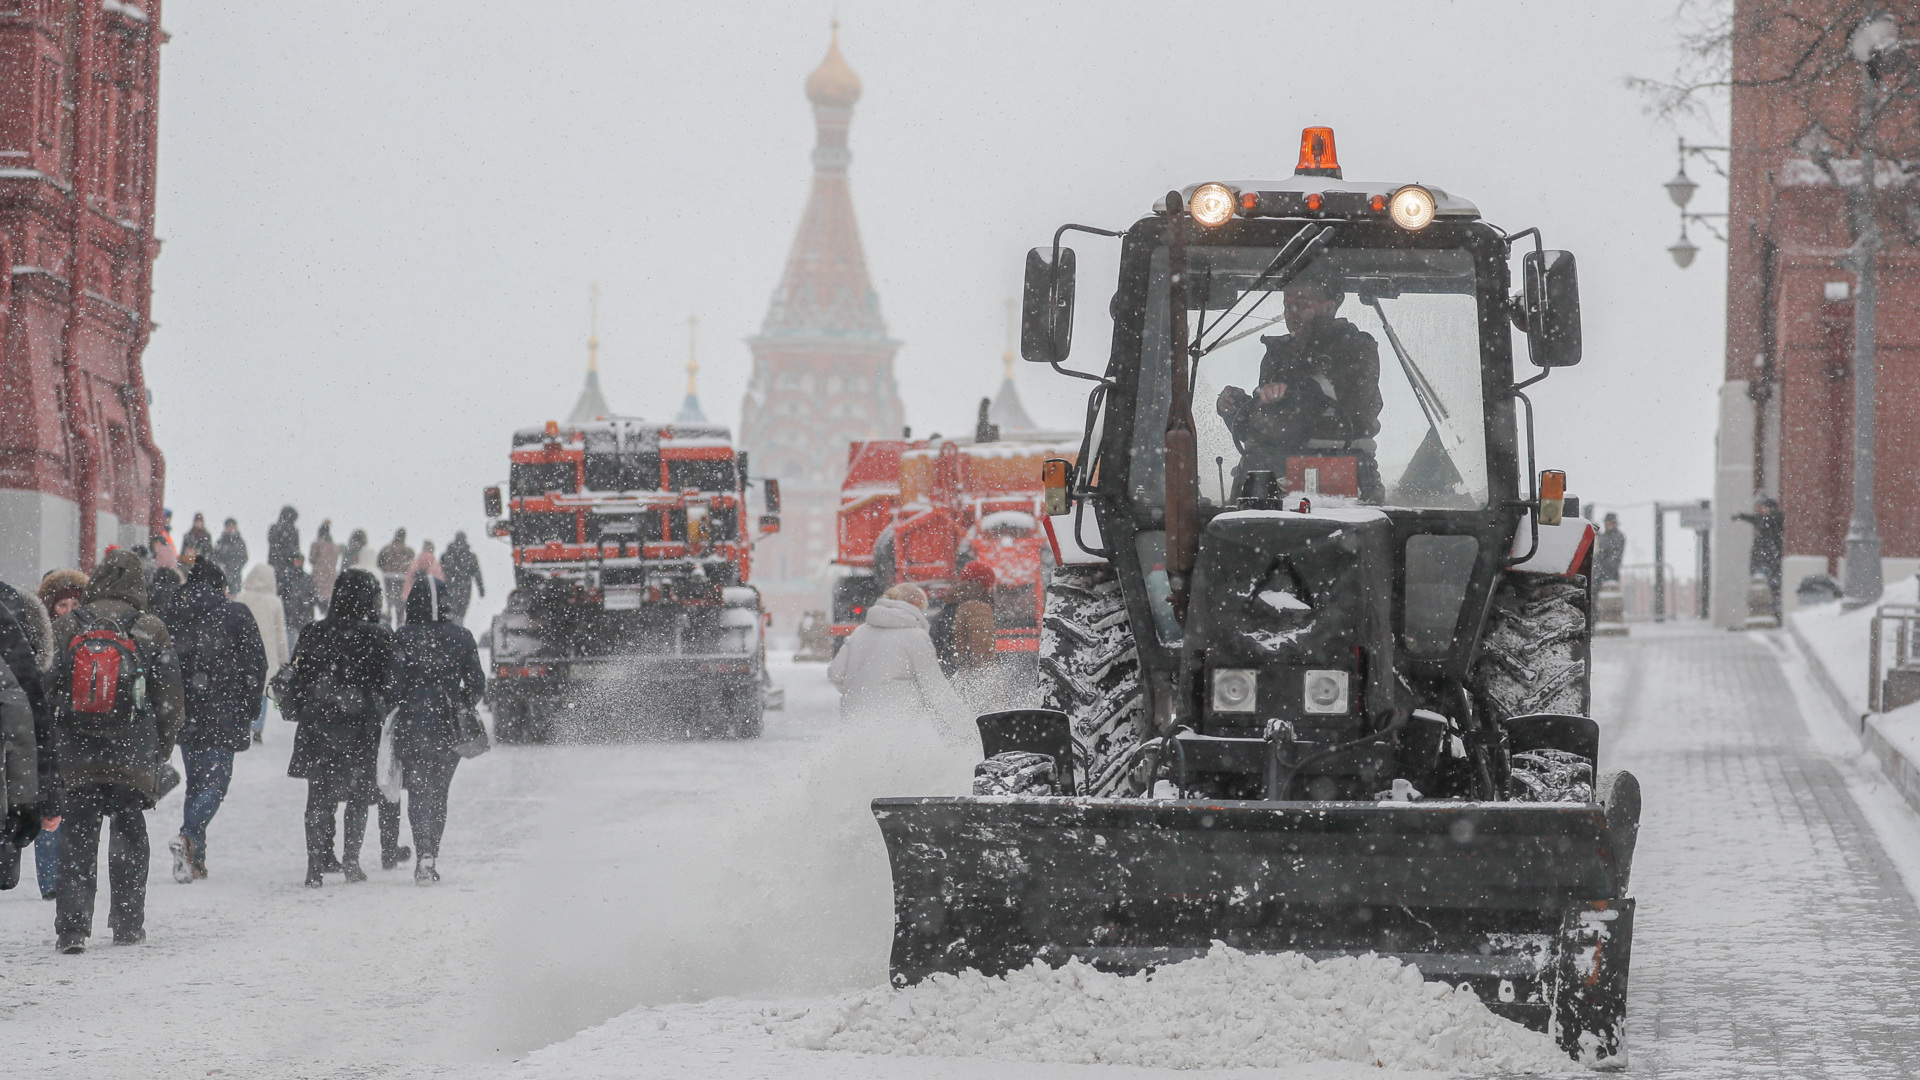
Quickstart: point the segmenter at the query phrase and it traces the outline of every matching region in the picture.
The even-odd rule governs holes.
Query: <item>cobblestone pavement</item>
[[[1632,769],[1644,784],[1645,808],[1632,885],[1638,899],[1629,1021],[1632,1074],[1654,1077],[1913,1077],[1920,1072],[1920,912],[1849,792],[1843,771],[1854,766],[1821,753],[1810,735],[1779,663],[1763,638],[1707,629],[1636,627],[1632,637],[1596,642],[1594,706],[1604,725],[1605,766]]]

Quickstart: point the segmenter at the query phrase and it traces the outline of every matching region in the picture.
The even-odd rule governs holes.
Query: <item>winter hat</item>
[[[63,568],[50,571],[42,578],[37,590],[38,597],[50,613],[64,599],[79,599],[88,581],[88,574],[73,568]]]
[[[928,594],[919,586],[909,583],[901,583],[888,588],[884,594],[885,599],[904,601],[923,611],[928,607]]]
[[[997,577],[992,568],[984,562],[977,559],[966,564],[961,570],[959,577],[960,582],[972,582],[990,590],[997,585]]]
[[[188,583],[196,583],[208,585],[224,593],[227,589],[227,583],[223,571],[211,559],[203,558],[194,562],[187,576]]]

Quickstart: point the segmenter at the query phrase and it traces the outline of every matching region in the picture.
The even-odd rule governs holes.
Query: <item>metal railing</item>
[[[1623,619],[1628,622],[1660,622],[1694,618],[1699,605],[1700,582],[1693,579],[1680,580],[1674,566],[1644,563],[1622,565],[1619,583],[1622,596]]]
[[[1889,711],[1888,684],[1897,673],[1905,685],[1895,691],[1901,699],[1892,703],[1894,709],[1912,702],[1912,693],[1920,692],[1920,604],[1891,603],[1879,605],[1871,621],[1869,648],[1869,710],[1875,714]],[[1892,633],[1888,635],[1888,624],[1892,624]],[[1890,644],[1891,663],[1887,662]]]

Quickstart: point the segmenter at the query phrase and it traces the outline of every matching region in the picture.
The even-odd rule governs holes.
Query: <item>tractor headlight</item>
[[[1436,211],[1435,199],[1429,190],[1417,185],[1408,185],[1395,192],[1389,201],[1389,215],[1395,224],[1410,231],[1419,231],[1430,225],[1434,219]]]
[[[1349,673],[1342,670],[1308,670],[1304,680],[1304,711],[1310,714],[1343,714],[1349,711]],[[1216,682],[1216,698],[1218,693]]]
[[[1216,669],[1213,673],[1212,705],[1215,712],[1248,713],[1256,712],[1257,694],[1257,671],[1250,669]]]
[[[1189,211],[1192,217],[1203,226],[1213,227],[1223,224],[1233,216],[1235,205],[1234,194],[1224,185],[1214,181],[1198,186],[1190,196]]]

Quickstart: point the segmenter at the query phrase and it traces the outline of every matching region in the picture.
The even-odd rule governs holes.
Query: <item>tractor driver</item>
[[[1243,452],[1234,472],[1235,487],[1246,470],[1268,469],[1284,480],[1288,456],[1355,456],[1361,499],[1374,503],[1383,501],[1384,493],[1374,452],[1382,404],[1378,345],[1373,337],[1336,315],[1345,293],[1335,276],[1309,271],[1283,289],[1284,318],[1290,334],[1261,337],[1266,349],[1254,394],[1230,385],[1220,393],[1215,409]]]

